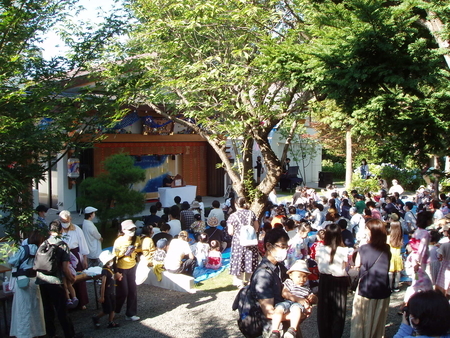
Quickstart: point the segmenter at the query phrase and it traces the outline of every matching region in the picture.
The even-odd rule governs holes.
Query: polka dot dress
[[[250,212],[251,214],[252,223],[256,218],[254,214],[251,210],[241,209],[230,215],[227,221],[227,226],[233,228],[233,236],[231,248],[230,275],[239,276],[242,272],[252,273],[256,268],[258,264],[258,251],[257,246],[244,247],[240,245],[239,237],[241,228],[248,221]]]

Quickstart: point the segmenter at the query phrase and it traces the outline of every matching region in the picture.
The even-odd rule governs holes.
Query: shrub
[[[349,188],[352,190],[357,190],[359,194],[364,194],[368,192],[374,193],[378,193],[380,189],[380,187],[378,183],[378,180],[374,178],[363,179],[358,175],[353,175],[353,178]]]
[[[334,180],[339,179],[345,179],[345,165],[341,163],[337,162],[334,163],[330,160],[323,160],[322,163],[322,171],[327,172],[332,172],[333,174],[333,178]]]
[[[390,187],[393,179],[397,179],[399,183],[405,190],[414,191],[421,185],[426,183],[423,179],[419,169],[410,169],[400,168],[392,164],[388,163],[383,163],[380,165],[374,165],[370,166],[371,173],[386,180]]]

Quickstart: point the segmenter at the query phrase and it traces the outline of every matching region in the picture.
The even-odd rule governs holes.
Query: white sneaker
[[[125,319],[128,321],[136,321],[140,320],[140,317],[137,316],[133,316],[129,317],[127,315]]]

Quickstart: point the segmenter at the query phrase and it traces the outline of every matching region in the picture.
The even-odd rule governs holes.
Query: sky
[[[83,6],[85,9],[77,15],[73,14],[73,21],[77,23],[80,19],[85,22],[88,21],[94,24],[98,24],[102,22],[102,16],[105,15],[100,13],[108,13],[111,9],[119,7],[114,0],[79,0],[78,6]],[[45,59],[49,59],[56,56],[63,55],[68,51],[64,44],[59,38],[55,31],[51,31],[43,37],[44,40],[41,46],[43,49],[43,55]]]

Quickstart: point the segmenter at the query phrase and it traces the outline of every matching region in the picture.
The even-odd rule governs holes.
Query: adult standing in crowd
[[[387,234],[384,223],[379,220],[373,219],[365,223],[369,238],[368,243],[360,247],[355,262],[355,267],[360,269],[359,276],[359,284],[354,296],[351,326],[351,338],[365,338],[384,337],[385,331],[385,326],[389,305],[391,290],[389,283],[389,272],[391,256],[389,245],[387,243]]]
[[[319,335],[322,338],[338,338],[342,336],[344,329],[346,312],[347,292],[349,284],[348,276],[346,270],[348,259],[348,249],[343,244],[340,227],[334,223],[330,223],[325,230],[324,245],[318,247],[316,253],[316,259],[320,273],[318,293],[317,320]]]
[[[49,228],[50,236],[47,240],[49,244],[56,245],[56,253],[55,257],[58,268],[55,275],[48,275],[41,272],[37,272],[36,284],[39,284],[43,304],[46,333],[48,337],[56,337],[56,330],[54,322],[55,311],[64,334],[65,338],[69,338],[84,337],[81,333],[75,334],[73,323],[68,315],[66,303],[66,292],[63,285],[63,278],[65,278],[71,283],[75,282],[75,278],[69,270],[70,258],[70,251],[67,245],[61,243],[60,237],[62,234],[62,225],[59,220],[55,220],[50,223]]]
[[[237,211],[229,216],[227,223],[228,235],[233,236],[231,249],[230,274],[234,276],[233,285],[240,287],[244,286],[246,273],[251,275],[256,268],[258,263],[258,252],[257,245],[253,246],[242,246],[240,243],[240,236],[241,230],[244,225],[252,225],[256,232],[259,226],[258,222],[254,213],[250,210],[245,198],[239,197],[235,203]]]
[[[8,262],[12,267],[17,269],[16,276],[29,276],[29,281],[28,286],[21,288],[16,285],[12,305],[10,335],[19,338],[25,338],[42,336],[46,334],[45,328],[44,313],[41,295],[39,286],[35,284],[36,280],[36,273],[33,269],[34,257],[38,248],[44,240],[40,230],[34,230],[28,238],[28,245],[20,246],[18,251],[13,256],[9,258]]]
[[[256,182],[258,185],[261,181],[261,175],[262,175],[264,171],[262,163],[261,156],[257,156],[256,165],[254,168],[256,169],[256,177],[257,177]]]
[[[162,186],[163,187],[171,187],[173,181],[174,175],[169,171],[163,179]]]
[[[44,229],[48,229],[48,225],[46,219],[45,219],[48,208],[44,205],[41,204],[36,207],[36,212],[38,216],[36,220],[36,225],[40,228]]]
[[[68,245],[71,252],[75,255],[78,260],[78,264],[75,270],[78,271],[82,271],[88,268],[87,257],[89,250],[83,231],[80,227],[72,223],[71,213],[67,210],[60,211],[59,217],[62,228],[62,238]],[[84,310],[89,302],[87,290],[86,281],[79,281],[73,285],[79,302],[78,307]]]
[[[136,257],[137,253],[142,251],[140,238],[136,236],[136,227],[132,220],[126,220],[121,223],[121,235],[114,241],[113,252],[117,259],[117,272],[122,273],[122,279],[116,281],[116,305],[115,312],[119,314],[126,299],[127,302],[125,316],[126,314],[126,320],[136,321],[140,319],[137,315],[137,296],[136,273]]]
[[[89,267],[94,266],[99,266],[100,261],[99,260],[100,253],[102,252],[102,244],[103,239],[93,221],[94,217],[95,219],[97,209],[93,207],[87,206],[84,211],[84,219],[83,223],[82,228],[89,250],[89,254],[87,255]]]
[[[265,255],[256,270],[250,284],[250,291],[258,302],[266,321],[264,325],[264,329],[263,337],[269,336],[267,334],[271,332],[272,326],[272,316],[274,315],[275,307],[278,303],[285,301],[285,298],[295,302],[296,298],[291,296],[289,291],[283,289],[283,282],[288,278],[287,274],[287,270],[283,263],[287,256],[288,244],[289,237],[283,229],[277,228],[268,231],[264,238]],[[297,327],[289,328],[290,332],[284,334],[284,337],[292,337],[292,331],[296,331],[300,328],[298,324]],[[288,321],[291,319],[290,314],[283,314],[282,321]],[[270,337],[279,337],[279,332],[277,336],[273,331]],[[300,319],[303,320],[308,316],[306,315]]]

